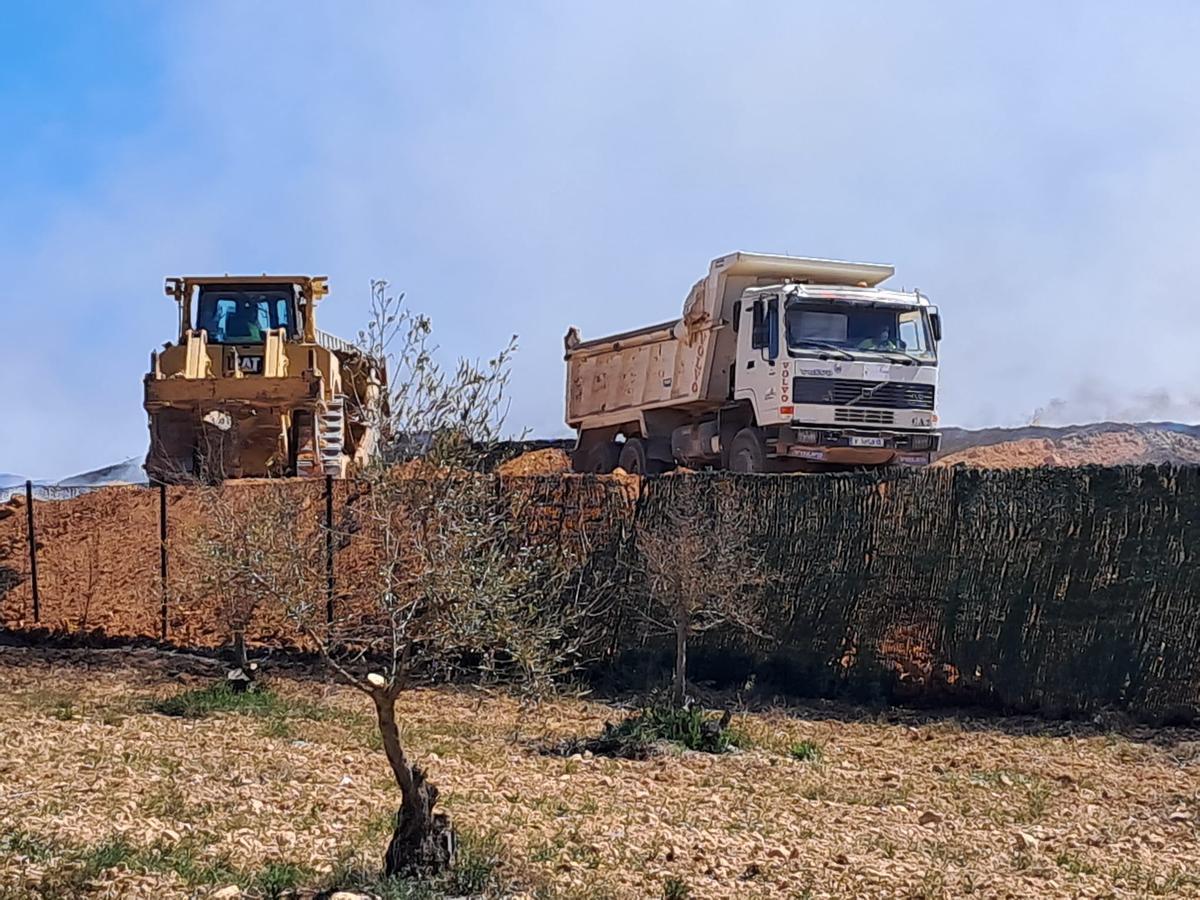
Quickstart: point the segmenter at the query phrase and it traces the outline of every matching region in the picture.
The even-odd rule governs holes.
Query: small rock
[[[241,897],[241,889],[236,885],[228,885],[218,889],[210,895],[212,900],[234,900]]]
[[[1036,849],[1038,845],[1038,840],[1027,832],[1018,831],[1015,838],[1016,846],[1018,851],[1031,851]]]
[[[925,811],[920,816],[917,823],[923,826],[935,825],[941,823],[944,819],[944,817],[937,813],[932,811]]]
[[[339,782],[340,786],[348,786],[352,784],[352,780],[350,776],[346,775],[341,778]]]
[[[1168,820],[1172,822],[1183,822],[1190,821],[1193,817],[1189,811],[1185,810],[1177,810],[1168,815]]]
[[[1010,787],[1014,784],[1012,780],[1007,774],[1001,773],[998,779],[1001,784]]]
[[[337,891],[329,896],[329,900],[371,900],[370,895],[356,892],[344,891]]]
[[[786,855],[782,849],[778,848],[771,848],[766,855],[770,858],[781,859],[785,858]]]
[[[845,866],[849,864],[849,860],[845,853],[838,853],[833,859],[834,863],[841,866]]]

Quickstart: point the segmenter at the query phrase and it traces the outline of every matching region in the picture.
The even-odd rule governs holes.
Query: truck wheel
[[[729,458],[729,469],[734,472],[743,473],[762,473],[767,471],[766,449],[762,439],[756,428],[743,428],[735,436],[731,444]]]
[[[666,468],[661,461],[649,458],[646,442],[639,438],[629,438],[625,442],[620,452],[618,466],[630,474],[645,475],[661,474]]]
[[[594,474],[611,474],[618,464],[621,447],[616,442],[604,441],[595,444],[581,451],[577,451],[573,456],[573,467],[576,472]]]

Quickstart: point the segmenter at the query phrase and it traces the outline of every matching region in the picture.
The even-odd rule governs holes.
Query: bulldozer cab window
[[[201,290],[196,327],[206,331],[210,342],[240,344],[263,343],[267,329],[284,329],[289,337],[295,337],[294,295],[290,290],[257,290],[253,291]]]

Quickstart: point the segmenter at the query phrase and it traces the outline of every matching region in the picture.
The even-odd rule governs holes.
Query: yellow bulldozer
[[[166,279],[165,292],[179,304],[179,337],[154,353],[144,383],[150,435],[146,469],[151,479],[169,483],[255,477],[346,475],[367,461],[377,443],[386,384],[385,366],[350,343],[316,329],[316,306],[328,292],[327,278],[304,276],[226,276],[216,277],[176,277]]]

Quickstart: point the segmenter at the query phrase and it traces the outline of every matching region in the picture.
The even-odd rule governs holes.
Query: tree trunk
[[[433,811],[438,797],[438,790],[419,767],[409,763],[401,743],[395,717],[395,697],[381,687],[372,693],[377,713],[378,724],[385,752],[402,796],[401,805],[395,815],[393,834],[385,855],[384,870],[386,876],[430,875],[445,870],[452,865],[457,849],[457,836],[447,816]]]
[[[682,708],[686,700],[687,637],[687,627],[682,621],[676,624],[676,648],[672,690],[672,702],[678,708]]]
[[[234,667],[244,670],[248,669],[248,660],[245,646],[244,631],[240,629],[236,629],[233,634],[232,661]]]
[[[231,649],[232,668],[227,671],[226,682],[230,689],[236,693],[243,693],[253,688],[254,671],[248,662],[243,630],[238,629],[233,632],[233,639]]]

